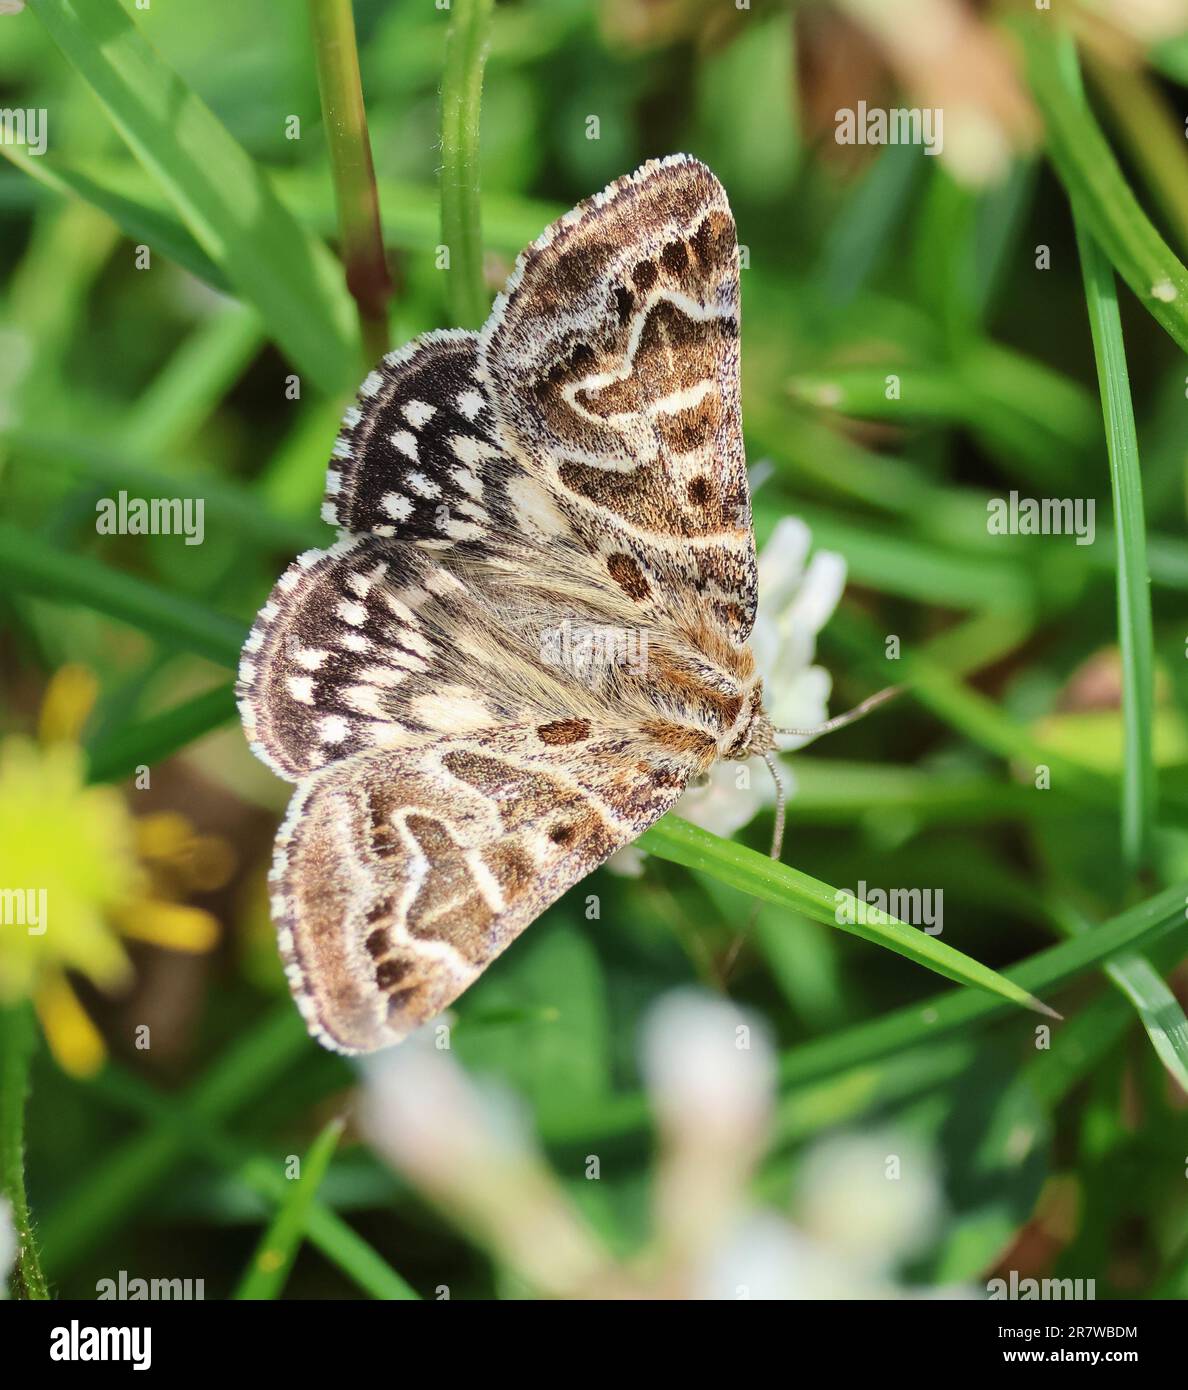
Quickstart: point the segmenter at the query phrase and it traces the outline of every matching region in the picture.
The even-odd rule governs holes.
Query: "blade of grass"
[[[842,552],[851,580],[882,592],[929,603],[941,592],[953,607],[980,608],[989,604],[1016,612],[1027,607],[1036,597],[1037,582],[1043,578],[1017,560],[946,549],[904,533],[904,527],[857,523],[853,518],[796,499],[795,513],[809,524],[816,546]],[[754,502],[757,536],[767,534],[788,508],[760,495]]]
[[[195,254],[206,256],[171,210],[158,187],[141,166],[128,159],[91,159],[84,174],[48,153],[30,161],[41,172],[50,160],[56,180],[40,179],[47,188],[61,183],[113,217],[124,233],[139,241],[140,221],[158,219],[174,239],[188,238]],[[440,186],[377,176],[376,182],[385,246],[421,254],[434,247],[441,229]],[[513,256],[567,210],[564,205],[493,190],[483,195],[483,235],[486,245]],[[338,231],[338,214],[329,171],[313,166],[292,167],[266,166],[262,172],[288,209],[311,233],[330,238]],[[0,147],[0,153],[20,155],[19,147]],[[210,261],[211,273],[222,275]]]
[[[50,1295],[40,1260],[25,1188],[24,1163],[25,1108],[29,1085],[29,1066],[36,1047],[36,1033],[31,1007],[24,1000],[9,1006],[0,1007],[0,1192],[10,1205],[17,1246],[14,1280],[19,1297],[34,1300],[46,1300]]]
[[[1140,68],[1126,64],[1107,63],[1086,51],[1086,63],[1095,88],[1104,97],[1112,123],[1175,232],[1182,252],[1188,252],[1188,156],[1181,124],[1156,83]]]
[[[856,1072],[856,1085],[864,1084],[860,1069],[884,1064],[891,1057],[922,1046],[934,1057],[938,1040],[987,1024],[1009,1012],[1012,1005],[1000,998],[963,988],[935,995],[878,1018],[786,1050],[780,1058],[781,1092],[808,1086],[843,1073]],[[1046,949],[1004,972],[1027,990],[1047,992],[1116,956],[1131,951],[1149,953],[1163,966],[1183,950],[1182,940],[1171,935],[1184,926],[1185,881],[1077,937]],[[1091,1002],[1079,1013],[1060,1024],[1053,1048],[1038,1052],[1028,1069],[1040,1094],[1053,1105],[1119,1038],[1130,1016],[1126,1004],[1111,992]],[[551,1120],[541,1131],[551,1145],[581,1144],[585,1154],[592,1139],[622,1138],[645,1130],[650,1108],[642,1092],[616,1094],[589,1114],[576,1113]]]
[[[1136,952],[1125,952],[1106,962],[1105,973],[1132,1004],[1161,1062],[1180,1087],[1188,1094],[1188,1018],[1175,995],[1149,960]],[[1082,935],[1093,930],[1069,904],[1054,906],[1058,919],[1070,935]]]
[[[1058,1018],[1051,1009],[1017,985],[945,943],[869,905],[861,904],[862,912],[841,912],[847,895],[795,869],[670,815],[646,832],[637,843],[642,849],[690,868],[701,870],[755,897],[796,910],[811,918],[893,951],[952,980],[984,990],[1039,1013]],[[865,920],[848,921],[849,916]]]
[[[1113,808],[1118,804],[1119,782],[1116,777],[1077,762],[1045,746],[990,699],[965,684],[942,655],[942,647],[950,633],[937,640],[936,649],[919,655],[905,655],[895,664],[894,678],[934,713],[976,743],[1017,766],[1048,767],[1053,782],[1090,805]],[[828,637],[884,684],[889,663],[881,656],[882,642],[867,624],[846,608],[835,614],[827,630]],[[1173,792],[1160,799],[1159,812],[1180,821],[1185,813],[1184,801]]]
[[[318,1135],[301,1165],[300,1175],[275,1214],[235,1292],[235,1298],[241,1300],[271,1300],[279,1297],[290,1273],[306,1230],[314,1199],[331,1162],[346,1122],[340,1117],[328,1123]]]
[[[1064,33],[1052,34],[1052,17],[1045,12],[1020,22],[1032,91],[1045,121],[1047,154],[1072,203],[1081,211],[1088,231],[1142,304],[1183,350],[1188,351],[1188,271],[1143,212],[1088,106],[1070,88],[1062,72],[1061,46],[1068,41]]]
[[[141,765],[151,765],[161,761],[233,718],[236,712],[233,688],[223,684],[159,714],[119,729],[99,743],[89,746],[88,778],[94,782],[116,781],[130,775]]]
[[[373,162],[360,76],[352,0],[309,0],[323,116],[338,208],[341,252],[348,287],[357,305],[365,356],[370,364],[378,361],[389,347],[388,304],[393,290],[385,257]]]
[[[921,162],[910,157],[910,151],[904,147],[888,146],[878,157],[847,199],[821,249],[811,281],[832,304],[848,304],[858,293],[887,252],[921,172]]]
[[[12,526],[0,523],[0,575],[10,591],[72,600],[132,624],[155,637],[170,648],[187,650],[234,669],[246,632],[242,623],[84,556],[62,553]]]
[[[480,210],[479,129],[483,72],[487,53],[493,0],[453,0],[453,14],[448,31],[441,97],[441,236],[449,256],[449,297],[453,324],[466,328],[479,328],[487,317],[490,302],[483,277],[483,251]]]
[[[188,1156],[192,1147],[190,1131],[153,1126],[112,1150],[99,1161],[89,1164],[81,1181],[44,1222],[44,1251],[49,1269],[67,1268],[97,1245],[142,1201],[172,1168]],[[217,1123],[261,1093],[309,1046],[309,1037],[291,1005],[287,1002],[231,1046],[190,1089],[187,1107],[199,1125]]]
[[[168,454],[177,471],[166,472],[154,455],[109,439],[18,426],[0,430],[0,440],[9,444],[18,462],[34,462],[94,483],[112,495],[122,489],[132,496],[202,499],[206,525],[222,524],[239,536],[278,551],[298,551],[326,543],[327,533],[324,524],[315,520],[316,509],[305,523],[280,515],[243,486],[225,478],[198,472],[183,455]]]
[[[1124,755],[1121,784],[1122,863],[1133,880],[1149,855],[1157,796],[1157,786],[1152,737],[1154,697],[1154,646],[1141,479],[1134,415],[1114,275],[1088,227],[1082,198],[1069,190],[1102,402],[1111,481],[1116,548],[1116,589],[1121,666]],[[1087,107],[1072,39],[1064,34],[1061,49],[1061,72],[1069,97]]]
[[[309,1240],[361,1288],[375,1298],[392,1301],[415,1301],[420,1296],[397,1272],[333,1210],[323,1204],[314,1202],[306,1221],[306,1234]],[[279,1186],[285,1182],[269,1161],[261,1157],[254,1157],[247,1160],[237,1171],[242,1181],[254,1190],[275,1200],[280,1200]]]
[[[141,1078],[112,1065],[88,1084],[106,1100],[158,1125],[178,1132],[186,1145],[197,1147],[224,1171],[264,1202],[280,1205],[290,1194],[290,1186],[271,1157],[247,1152],[224,1135],[208,1117],[194,1117],[186,1101],[157,1093]],[[307,1238],[365,1293],[382,1300],[415,1300],[419,1296],[404,1279],[333,1210],[316,1198],[311,1205],[306,1225]]]
[[[30,7],[73,68],[94,91],[112,123],[139,160],[159,182],[198,243],[243,298],[257,307],[266,327],[295,365],[325,392],[349,388],[357,355],[357,336],[348,297],[331,254],[290,215],[254,162],[203,102],[163,61],[115,0],[30,0]]]
[[[0,154],[46,189],[66,197],[75,197],[103,211],[135,244],[146,244],[214,288],[226,293],[232,288],[228,279],[179,220],[167,212],[126,196],[95,181],[91,176],[64,164],[50,156],[30,157],[22,147],[0,143]]]
[[[978,991],[948,991],[851,1029],[796,1047],[782,1057],[780,1071],[783,1083],[799,1085],[950,1034],[1001,1015],[1010,1007],[1005,1001]],[[1185,927],[1184,904],[1188,882],[1178,884],[1077,937],[1041,951],[1003,973],[1023,990],[1050,992],[1064,982],[1124,952],[1145,951],[1169,933]]]
[[[120,434],[120,445],[135,453],[159,454],[189,439],[218,406],[259,351],[263,334],[258,315],[249,307],[233,303],[222,306],[188,334],[137,399]]]

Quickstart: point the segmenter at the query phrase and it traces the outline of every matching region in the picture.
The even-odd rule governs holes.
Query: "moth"
[[[244,645],[236,695],[252,750],[296,789],[276,842],[270,899],[288,979],[312,1034],[340,1052],[366,1052],[398,1041],[448,1006],[550,903],[664,815],[688,784],[721,759],[771,758],[775,740],[748,639],[756,615],[756,562],[740,415],[739,260],[735,225],[723,186],[702,162],[678,154],[646,165],[565,214],[522,253],[482,332],[434,331],[389,355],[365,379],[333,447],[322,516],[340,532],[334,545],[302,554],[280,578]]]

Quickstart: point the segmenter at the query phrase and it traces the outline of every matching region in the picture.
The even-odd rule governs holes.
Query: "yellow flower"
[[[217,937],[217,921],[211,914],[172,899],[198,888],[218,887],[230,874],[230,853],[221,840],[197,835],[184,817],[170,813],[133,818],[119,790],[86,783],[86,756],[77,739],[95,698],[95,679],[81,667],[64,667],[52,678],[41,709],[38,742],[17,734],[0,741],[0,1003],[32,997],[52,1052],[65,1070],[80,1077],[96,1072],[106,1056],[104,1044],[69,983],[67,971],[83,975],[102,991],[113,993],[128,985],[133,971],[120,936],[185,951],[208,951]]]

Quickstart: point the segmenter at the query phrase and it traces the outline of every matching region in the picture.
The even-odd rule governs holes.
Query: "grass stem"
[[[448,31],[441,100],[441,236],[449,257],[449,299],[453,324],[468,328],[479,328],[486,318],[490,304],[483,273],[483,251],[480,210],[479,141],[482,80],[488,46],[492,0],[453,0],[453,18]]]
[[[354,20],[351,0],[309,0],[322,110],[337,203],[342,258],[347,286],[357,305],[364,351],[370,364],[379,360],[389,347],[388,306],[392,290],[383,244],[378,197],[360,75]]]
[[[1102,403],[1112,492],[1116,549],[1116,590],[1121,667],[1124,756],[1121,783],[1121,830],[1123,865],[1130,881],[1143,869],[1150,849],[1157,797],[1157,777],[1153,751],[1154,647],[1141,475],[1135,421],[1113,269],[1088,227],[1079,198],[1069,190]],[[1061,56],[1061,72],[1071,95],[1085,101],[1073,40],[1066,35]]]
[[[31,1007],[23,1002],[0,1009],[0,1190],[9,1204],[18,1247],[14,1283],[19,1297],[38,1300],[49,1299],[49,1290],[40,1264],[25,1187],[24,1170],[24,1114],[29,1085],[29,1068],[35,1048],[36,1037]]]

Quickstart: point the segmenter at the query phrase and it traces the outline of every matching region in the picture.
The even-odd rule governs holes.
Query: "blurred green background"
[[[935,6],[956,27],[950,48],[924,42],[914,5],[528,0],[495,5],[481,111],[482,232],[489,292],[548,221],[647,158],[687,149],[707,161],[728,189],[746,254],[742,276],[744,416],[759,544],[790,514],[847,562],[847,594],[817,643],[840,710],[886,682],[912,687],[893,707],[795,757],[784,861],[828,884],[943,890],[946,943],[999,970],[1155,902],[1135,950],[1027,981],[1066,1018],[1039,1047],[1033,1015],[967,1007],[974,993],[782,907],[767,906],[726,972],[751,903],[729,879],[648,857],[641,878],[600,873],[553,908],[459,1003],[454,1054],[520,1096],[560,1184],[599,1239],[624,1260],[647,1246],[654,1142],[636,1054],[648,1003],[680,983],[725,990],[767,1019],[779,1058],[779,1097],[755,1198],[784,1209],[814,1146],[834,1135],[895,1130],[926,1152],[942,1210],[897,1279],[984,1288],[996,1271],[1096,1279],[1097,1297],[1188,1294],[1184,881],[1187,877],[1188,303],[1188,13],[1171,0],[1134,22],[1121,2],[1072,11],[1088,96],[1082,101],[1056,19],[1031,7]],[[0,107],[47,113],[46,154],[0,144],[0,642],[5,739],[41,734],[6,763],[2,886],[24,885],[37,862],[80,925],[43,939],[55,971],[9,989],[12,1005],[33,992],[60,1059],[40,1045],[33,1062],[27,1128],[28,1192],[52,1288],[82,1298],[120,1270],[204,1278],[208,1298],[234,1291],[273,1211],[291,1201],[283,1168],[345,1104],[357,1072],[307,1040],[276,961],[264,879],[287,789],[250,756],[233,713],[226,667],[276,576],[296,551],[329,541],[317,511],[336,423],[365,367],[334,249],[337,223],[307,7],[248,0],[118,7],[38,0],[0,21]],[[446,31],[458,8],[361,0],[353,6],[393,294],[392,345],[451,321],[437,189]],[[526,1292],[480,1225],[435,1209],[349,1126],[321,1182],[284,1294],[336,1298],[450,1286],[453,1298]],[[1107,360],[1106,385],[1133,401],[1144,516],[1119,555],[1089,308],[1116,277],[1129,386]],[[858,104],[944,108],[946,152],[838,145],[834,111]],[[987,501],[1010,494],[1096,500],[1097,539],[988,534]],[[96,500],[128,494],[204,499],[205,537],[96,535]],[[1121,572],[1140,616],[1150,593],[1154,697],[1126,738],[1116,585]],[[79,743],[106,801],[47,768],[51,750]],[[1107,278],[1082,278],[1070,194]],[[121,918],[131,970],[90,949]],[[766,810],[738,838],[763,850],[771,833]],[[1136,843],[1123,850],[1122,787]],[[601,895],[600,920],[586,921],[585,892]],[[0,955],[27,949],[6,924]],[[153,46],[133,45],[121,13]],[[1115,416],[1117,458],[1130,436]]]

